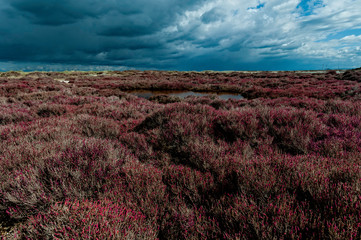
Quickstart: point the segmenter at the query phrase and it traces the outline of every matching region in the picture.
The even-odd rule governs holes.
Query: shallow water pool
[[[226,100],[231,99],[235,99],[239,100],[245,98],[241,95],[236,93],[222,92],[195,92],[191,91],[167,90],[161,91],[141,90],[132,90],[126,92],[143,98],[148,99],[153,96],[163,95],[174,96],[182,98],[185,98],[189,96],[195,96],[199,97],[208,96],[214,95],[221,99]]]

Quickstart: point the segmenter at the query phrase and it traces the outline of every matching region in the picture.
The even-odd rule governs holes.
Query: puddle
[[[60,82],[69,83],[69,80],[59,79],[54,79]]]
[[[194,96],[201,97],[206,96],[215,95],[219,98],[225,100],[231,99],[235,99],[239,100],[245,98],[239,94],[226,92],[200,92],[186,91],[172,90],[174,91],[167,90],[161,91],[141,90],[132,90],[130,91],[126,91],[126,92],[143,98],[148,99],[153,96],[162,95],[174,96],[182,98],[185,98],[189,96]]]

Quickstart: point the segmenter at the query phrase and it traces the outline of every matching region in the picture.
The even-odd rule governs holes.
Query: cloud
[[[361,60],[359,52],[360,34],[354,30],[361,26],[361,0],[347,0],[343,1],[329,0],[291,0],[287,1],[275,0],[254,1],[240,0],[196,0],[192,1],[170,0],[147,1],[143,0],[125,0],[121,1],[107,0],[65,0],[61,1],[49,0],[0,0],[0,61],[7,61],[27,63],[61,64],[68,67],[78,65],[121,66],[127,68],[146,68],[187,70],[265,68],[269,69],[314,68],[320,68],[320,60],[335,65],[341,62],[346,66],[354,65]]]
[[[218,21],[222,20],[225,16],[223,16],[223,12],[219,9],[218,8],[214,8],[206,12],[201,15],[201,19],[202,23],[207,24]]]
[[[14,8],[10,10],[10,13],[19,14],[24,17],[28,19],[31,23],[43,25],[49,25],[56,26],[66,24],[70,24],[89,16],[96,16],[102,12],[103,8],[95,8],[93,4],[99,6],[100,1],[93,0],[91,1],[79,0],[75,1],[67,0],[60,1],[54,0],[38,0],[34,1],[20,0],[12,0],[10,5]]]
[[[354,42],[361,43],[361,35],[357,36],[353,35],[348,35],[350,36],[346,36],[341,39],[340,40],[340,41],[345,42]]]

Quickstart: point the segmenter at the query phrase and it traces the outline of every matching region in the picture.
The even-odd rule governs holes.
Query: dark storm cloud
[[[102,28],[98,32],[99,35],[108,36],[121,36],[132,37],[152,34],[157,32],[172,24],[181,15],[187,10],[190,10],[202,3],[206,1],[202,0],[192,1],[168,0],[169,1],[162,0],[154,1],[135,0],[131,1],[125,1],[117,8],[114,6],[116,10],[108,13],[100,22],[102,24]]]
[[[131,29],[139,32],[143,28],[147,27],[152,28],[159,28],[172,22],[178,14],[197,5],[204,1],[200,0],[195,1],[163,0],[154,1],[136,0],[125,0],[121,1],[107,0],[79,0],[75,1],[71,0],[36,0],[32,1],[26,0],[12,0],[10,4],[12,8],[8,11],[14,15],[18,14],[28,19],[31,23],[43,25],[61,25],[74,23],[85,18],[92,18],[98,21],[104,28],[105,35],[124,35],[116,32],[126,31],[128,36]]]
[[[148,24],[144,26],[138,25],[139,26],[135,25],[129,26],[127,25],[115,27],[111,27],[106,29],[99,32],[100,35],[107,36],[120,36],[133,37],[145,35],[150,34],[154,32],[154,29],[152,29],[151,24]]]
[[[197,8],[205,0],[190,1],[168,0],[147,1],[143,0],[125,0],[121,1],[109,0],[61,0],[14,0],[10,1],[0,0],[0,32],[7,37],[0,37],[0,60],[7,61],[19,61],[70,62],[104,64],[130,64],[136,62],[141,62],[147,65],[153,65],[157,62],[161,62],[172,49],[166,50],[166,40],[161,31],[175,22],[185,12]],[[140,56],[144,59],[139,61]]]
[[[54,0],[14,0],[10,1],[0,0],[0,32],[4,37],[0,37],[0,60],[15,61],[72,62],[102,64],[116,64],[120,63],[127,64],[127,59],[131,62],[144,62],[133,58],[142,57],[150,61],[151,56],[161,61],[162,55],[167,54],[164,50],[166,41],[159,35],[153,35],[171,24],[186,11],[196,8],[204,0],[192,1],[159,0],[155,1],[133,0],[118,1],[110,0],[79,0],[75,1],[67,0],[60,1]]]
[[[205,12],[201,17],[201,21],[206,24],[217,21],[222,19],[222,13],[219,9],[215,8],[214,8],[209,11]]]
[[[60,1],[56,0],[38,0],[34,1],[22,0],[12,0],[10,5],[14,8],[8,11],[14,15],[20,15],[28,19],[31,23],[45,25],[54,25],[54,26],[73,23],[88,16],[92,16],[94,17],[101,12],[102,8],[92,8],[90,4],[94,2],[96,5],[96,1],[85,1],[79,0],[75,1],[67,0]]]

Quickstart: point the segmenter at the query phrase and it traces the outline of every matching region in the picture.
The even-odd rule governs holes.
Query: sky
[[[150,69],[159,70],[199,71],[206,70],[306,70],[341,69],[361,67],[361,0],[215,0],[0,0],[0,71],[19,70],[32,71],[95,70],[122,70],[133,69],[146,70]]]

